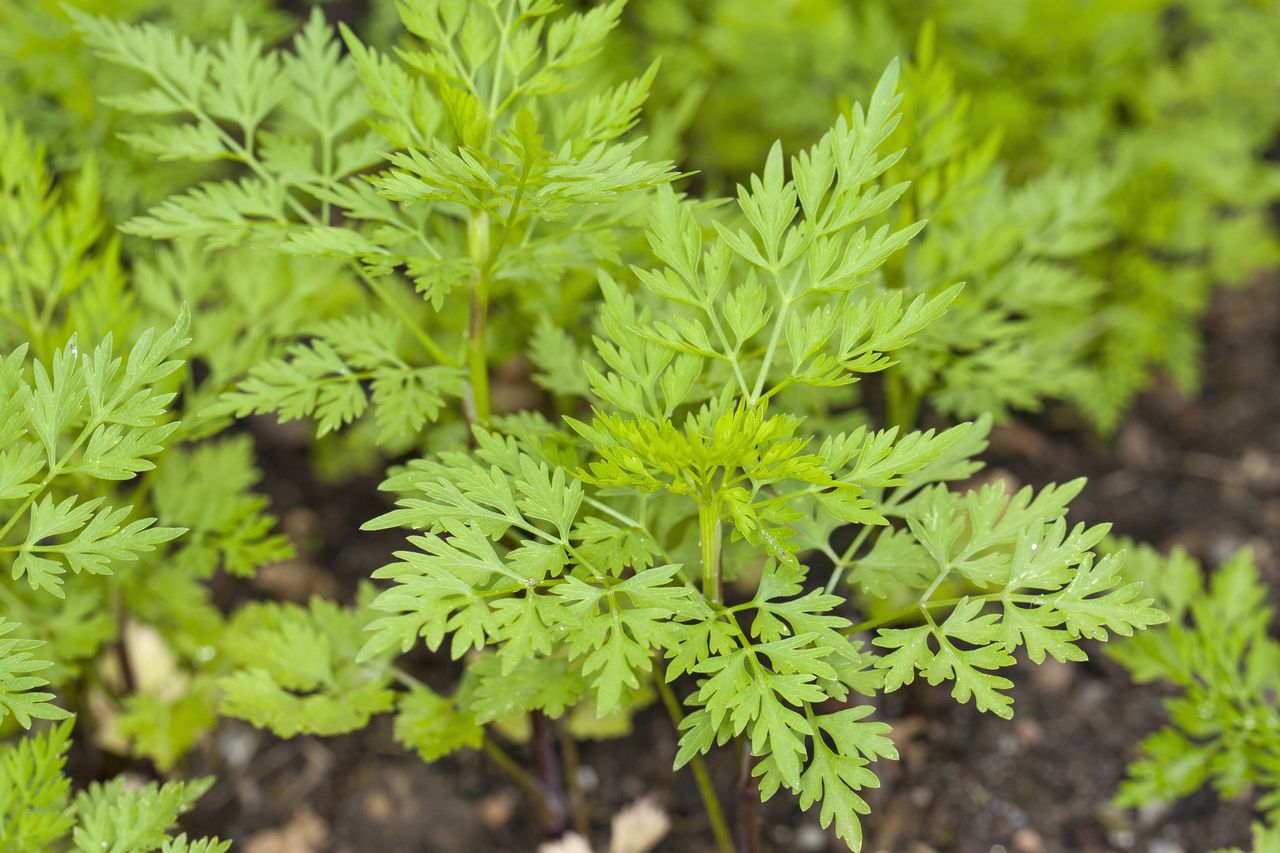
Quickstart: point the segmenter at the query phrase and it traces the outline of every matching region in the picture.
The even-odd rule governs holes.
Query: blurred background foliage
[[[1274,0],[986,0],[898,2],[883,0],[639,0],[628,5],[620,28],[591,72],[616,82],[642,74],[655,57],[662,61],[643,120],[651,158],[674,158],[707,193],[731,195],[775,138],[791,149],[814,142],[837,112],[847,111],[894,55],[911,62],[908,113],[901,135],[913,142],[903,174],[933,171],[896,215],[928,217],[931,228],[886,275],[888,286],[930,291],[955,283],[934,279],[942,271],[970,287],[948,323],[969,333],[938,336],[887,378],[893,420],[910,423],[923,400],[954,418],[1037,409],[1048,399],[1068,399],[1094,429],[1109,433],[1156,370],[1169,375],[1189,394],[1197,387],[1201,352],[1197,321],[1215,287],[1239,285],[1280,258],[1272,206],[1280,199],[1280,4]],[[220,164],[165,163],[141,155],[117,139],[127,119],[101,102],[135,82],[129,73],[92,60],[57,0],[14,0],[0,7],[0,104],[45,146],[55,173],[95,169],[105,211],[117,223]],[[190,4],[161,0],[76,0],[75,7],[123,20],[166,24],[202,43],[223,34],[236,15],[268,43],[283,41],[297,30],[311,3],[227,0]],[[374,45],[394,40],[396,13],[392,0],[323,3],[328,18],[348,21]]]
[[[664,59],[648,112],[655,146],[676,153],[713,191],[730,192],[773,138],[791,146],[812,143],[836,110],[845,110],[893,55],[946,67],[968,111],[967,151],[995,133],[999,151],[986,166],[1016,190],[1053,175],[1101,182],[1102,199],[1064,190],[1058,213],[1078,217],[1085,205],[1106,222],[1106,234],[1078,253],[1079,267],[1100,284],[1085,302],[1089,327],[1064,362],[1046,363],[1035,372],[1045,377],[1038,395],[1068,397],[1097,428],[1109,432],[1156,369],[1168,372],[1188,393],[1198,385],[1199,339],[1196,322],[1215,286],[1239,285],[1276,262],[1278,247],[1272,207],[1280,197],[1280,167],[1275,158],[1280,111],[1280,5],[1272,0],[988,0],[897,2],[834,0],[713,0],[703,3],[647,0],[629,6],[624,22],[631,73],[657,54]],[[917,115],[916,159],[941,162],[950,143],[943,107]],[[908,87],[908,92],[936,94],[936,87]],[[608,55],[600,63],[616,66],[621,56]],[[1059,328],[1080,316],[1058,315]]]

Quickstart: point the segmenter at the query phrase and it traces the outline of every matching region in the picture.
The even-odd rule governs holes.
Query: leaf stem
[[[486,730],[482,735],[481,750],[521,788],[526,792],[544,823],[549,823],[551,811],[546,801],[543,789],[536,779],[503,749]],[[389,669],[390,674],[397,682],[410,689],[431,689],[423,682],[398,666],[392,665]]]
[[[720,520],[715,510],[714,502],[710,500],[699,501],[699,525],[702,562],[702,581],[703,595],[709,603],[717,606],[723,604],[723,585],[721,569],[721,531]]]
[[[398,318],[422,346],[426,352],[443,365],[451,367],[457,366],[457,360],[439,346],[426,330],[410,316],[408,312],[391,293],[388,289],[371,276],[357,262],[352,262],[347,265],[379,300],[394,312]]]
[[[485,424],[491,416],[491,403],[488,370],[488,356],[485,338],[489,304],[489,279],[490,231],[488,213],[481,211],[470,216],[468,220],[468,240],[470,257],[476,269],[471,290],[467,339],[467,362],[469,374],[468,419],[472,424]]]
[[[760,853],[760,797],[758,777],[753,772],[758,758],[752,753],[749,740],[742,736],[738,741],[741,754],[741,767],[738,791],[737,818],[737,853]]]
[[[647,532],[647,528],[639,521],[616,510],[604,503],[588,495],[583,495],[583,502],[611,516],[616,520],[629,527]]]
[[[483,736],[482,747],[485,754],[519,786],[523,789],[534,805],[544,823],[549,822],[550,811],[546,803],[542,788],[534,777],[530,774],[516,761],[486,732]]]
[[[735,849],[732,834],[725,819],[723,810],[706,766],[700,755],[695,755],[689,762],[706,812],[721,853],[734,853]],[[655,674],[655,683],[670,718],[678,731],[684,718],[679,701],[671,687],[663,678],[659,669]]]
[[[853,563],[853,556],[865,541],[873,529],[871,525],[864,525],[840,559],[836,560],[834,569],[825,588],[826,594],[833,594],[845,571]]]
[[[921,600],[883,615],[843,629],[840,632],[846,636],[874,629],[900,620],[918,613],[928,614],[932,610],[954,606],[966,599],[985,602],[1005,602],[1031,604],[1041,602],[1042,596],[1014,593],[1004,590],[987,594],[960,596],[936,600],[930,600],[926,597]]]
[[[781,276],[780,271],[775,268],[773,272],[775,283],[783,299],[760,369],[755,386],[748,401],[754,404],[761,399],[778,345],[781,339],[788,314],[793,304],[798,300],[796,293],[800,277],[799,270],[792,279],[791,285],[785,293],[782,292]]]

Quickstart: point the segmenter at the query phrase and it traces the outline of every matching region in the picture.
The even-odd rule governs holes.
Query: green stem
[[[950,597],[945,599],[931,600],[926,596],[921,600],[888,613],[841,630],[843,634],[850,635],[873,629],[896,622],[916,614],[927,614],[932,610],[954,606],[966,599],[976,601],[991,602],[995,601],[1034,604],[1040,602],[1041,596],[1000,591],[988,594]]]
[[[696,754],[691,760],[690,765],[705,809],[721,853],[734,853],[735,849],[732,834],[726,821],[723,810],[706,766],[701,757]],[[684,718],[679,701],[670,686],[663,679],[659,671],[654,679],[667,711],[678,731]]]
[[[647,532],[647,528],[639,521],[616,510],[604,503],[588,495],[584,495],[583,502],[609,515],[623,524],[629,527]]]
[[[507,13],[505,21],[499,18],[495,5],[491,10],[500,31],[499,44],[495,58],[495,66],[493,79],[491,85],[488,106],[488,116],[491,129],[498,112],[498,99],[506,58],[509,34],[512,28],[512,20],[515,9],[515,3],[509,1],[507,7]]]
[[[491,416],[491,405],[488,369],[488,356],[485,337],[489,304],[490,227],[487,213],[481,212],[470,215],[468,222],[468,240],[470,257],[476,269],[471,291],[467,340],[467,360],[469,375],[469,420],[474,424],[485,424]]]
[[[857,536],[847,549],[842,557],[836,561],[835,567],[825,588],[827,594],[834,593],[846,569],[852,565],[853,556],[866,540],[873,528],[869,525],[864,525]]]
[[[545,823],[549,818],[549,812],[542,789],[536,780],[485,732],[482,743],[484,753],[523,790],[533,803]]]
[[[481,747],[485,754],[521,788],[526,792],[532,801],[536,810],[544,817],[549,815],[549,809],[545,800],[542,789],[537,780],[503,749],[486,730],[482,735]],[[393,665],[388,668],[391,676],[402,685],[411,690],[431,690],[424,682],[397,666]]]
[[[795,292],[799,283],[801,271],[797,271],[791,282],[791,286],[783,293],[780,271],[774,266],[773,273],[776,287],[783,300],[768,344],[762,362],[755,386],[749,400],[753,404],[761,399],[775,355],[785,327],[788,313],[796,299]]]
[[[723,587],[720,562],[721,542],[721,532],[720,521],[713,502],[707,501],[699,503],[699,524],[702,561],[702,579],[703,595],[709,603],[717,606],[723,604]]]

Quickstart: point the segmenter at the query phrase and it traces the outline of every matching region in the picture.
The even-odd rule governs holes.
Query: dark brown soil
[[[1198,852],[1247,841],[1252,812],[1247,798],[1223,803],[1207,792],[1170,807],[1121,812],[1108,803],[1140,739],[1164,721],[1158,690],[1133,687],[1120,669],[1096,652],[1087,664],[1018,667],[1014,721],[1006,722],[953,702],[941,688],[902,691],[881,704],[881,717],[894,724],[903,760],[879,766],[884,785],[870,797],[872,812],[865,822],[869,850],[972,853],[1085,853],[1089,851]],[[1145,395],[1113,441],[1094,439],[1052,414],[997,430],[989,455],[993,468],[1020,482],[1040,484],[1088,473],[1091,483],[1075,506],[1078,520],[1115,522],[1115,532],[1166,547],[1179,544],[1214,565],[1243,545],[1253,545],[1265,576],[1280,583],[1277,548],[1280,532],[1280,424],[1280,287],[1262,280],[1249,289],[1219,295],[1204,323],[1207,343],[1204,387],[1197,399],[1185,399],[1164,383]],[[237,723],[223,726],[205,760],[221,779],[190,820],[190,829],[230,837],[251,853],[279,851],[529,851],[539,842],[531,809],[519,791],[485,756],[472,752],[429,766],[394,745],[385,719],[365,732],[341,738],[281,742]],[[397,537],[354,533],[373,512],[372,480],[332,488],[301,479],[304,449],[288,435],[273,431],[265,449],[269,488],[292,530],[316,545],[308,561],[268,571],[265,590],[280,597],[302,597],[313,591],[344,597],[395,547]],[[655,794],[674,824],[660,851],[714,850],[692,779],[670,771],[676,741],[664,714],[656,706],[636,719],[634,734],[622,740],[581,745],[579,777],[590,799],[593,839],[601,845],[615,810],[645,793]],[[787,797],[779,796],[763,810],[768,849],[790,852],[843,849]],[[450,663],[423,655],[413,666],[431,679],[449,681]],[[710,766],[727,795],[734,773],[730,756],[720,756]],[[522,747],[507,745],[523,761]]]

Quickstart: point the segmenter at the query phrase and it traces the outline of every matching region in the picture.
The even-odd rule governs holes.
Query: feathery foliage
[[[1219,187],[1157,140],[1181,110],[1194,117],[1253,12],[1216,31],[1209,0],[1192,2],[1193,59],[1175,60],[1170,41],[1122,57],[1127,75],[1161,68],[1121,134],[1104,111],[1067,110],[1070,141],[1117,134],[1100,165],[1061,155],[1051,103],[1083,104],[1056,65],[994,107],[975,83],[1006,30],[956,45],[975,23],[961,11],[939,11],[936,28],[889,4],[762,4],[592,3],[575,12],[548,0],[404,0],[399,35],[329,23],[318,7],[299,26],[265,3],[185,9],[157,0],[61,7],[20,0],[35,24],[0,35],[0,46],[77,39],[64,73],[41,76],[49,51],[0,71],[0,503],[0,602],[0,721],[38,729],[0,747],[0,849],[225,851],[226,843],[173,834],[207,780],[132,788],[117,778],[74,792],[63,771],[74,709],[109,708],[98,742],[173,771],[221,718],[237,718],[281,736],[346,734],[391,714],[395,740],[427,761],[475,748],[511,771],[510,741],[614,736],[660,698],[679,734],[675,764],[694,773],[722,850],[731,844],[703,756],[733,741],[747,761],[740,789],[767,800],[785,789],[857,851],[879,762],[898,757],[878,705],[919,678],[986,713],[1011,717],[1014,659],[1082,661],[1093,643],[1173,620],[1115,653],[1145,679],[1173,678],[1189,693],[1120,796],[1124,802],[1180,795],[1211,779],[1225,793],[1269,778],[1262,742],[1188,717],[1207,700],[1249,716],[1201,675],[1179,681],[1181,654],[1269,692],[1264,611],[1247,577],[1153,603],[1123,556],[1100,549],[1109,526],[1067,522],[1084,481],[1015,490],[977,478],[993,422],[1066,398],[1109,427],[1157,363],[1190,380],[1194,317],[1213,277],[1239,277],[1271,256],[1263,246],[1226,272],[1229,249],[1261,238],[1257,212],[1272,199],[1271,169],[1254,163],[1264,138],[1225,120],[1218,151],[1250,162]],[[397,503],[364,526],[407,536],[352,602],[227,601],[208,582],[222,573],[244,579],[294,553],[262,492],[254,437],[275,428],[258,416],[310,421],[308,459],[321,476],[390,465],[384,486]],[[1087,14],[1059,23],[1074,55],[1094,56],[1108,11],[1088,3]],[[460,661],[457,684],[422,683],[407,654],[422,646]],[[1229,210],[1236,241],[1222,247],[1195,234],[1209,208]],[[796,81],[814,63],[815,77],[870,96],[858,104]],[[24,91],[31,83],[68,113],[52,124]],[[1032,3],[1007,31],[1020,33],[1056,16]],[[1166,192],[1192,211],[1139,201],[1147,187]],[[742,64],[765,37],[778,62]],[[916,430],[926,407],[955,425]],[[769,133],[756,138],[757,99],[767,99]],[[703,174],[682,185],[677,152]],[[617,80],[625,50],[646,58]],[[671,50],[661,75],[650,37]],[[161,661],[134,672],[139,648]]]
[[[1280,644],[1268,631],[1273,613],[1267,602],[1267,591],[1248,551],[1242,551],[1209,575],[1181,549],[1163,557],[1149,548],[1141,548],[1130,561],[1126,574],[1158,592],[1160,605],[1169,612],[1169,624],[1111,648],[1108,653],[1126,667],[1138,683],[1168,682],[1179,690],[1164,702],[1170,723],[1143,741],[1141,757],[1131,765],[1116,798],[1124,806],[1178,800],[1209,784],[1222,798],[1234,797],[1252,785],[1261,792],[1256,806],[1274,828],[1280,815],[1280,709],[1277,705]],[[1262,839],[1254,842],[1258,851],[1270,849]],[[1268,838],[1275,830],[1266,830],[1261,837]]]
[[[954,493],[945,484],[974,473],[988,423],[920,433],[859,429],[819,435],[786,403],[802,396],[812,408],[826,394],[886,368],[952,302],[956,291],[911,300],[870,286],[874,273],[919,232],[919,225],[867,227],[906,187],[883,179],[902,154],[884,149],[898,122],[897,67],[890,66],[868,103],[787,164],[779,145],[737,198],[742,229],[715,220],[709,237],[696,206],[663,189],[653,205],[647,236],[657,265],[632,269],[638,292],[602,273],[605,307],[588,372],[590,420],[567,419],[574,435],[550,438],[476,429],[474,453],[446,452],[405,467],[386,486],[402,495],[398,509],[370,524],[416,529],[397,561],[374,575],[395,581],[377,600],[366,656],[407,649],[420,639],[459,658],[476,649],[497,660],[451,703],[433,700],[433,723],[461,742],[456,713],[469,710],[480,720],[512,710],[507,680],[536,660],[561,660],[563,686],[543,682],[524,704],[559,711],[572,701],[592,701],[601,715],[615,710],[648,679],[690,679],[677,766],[736,736],[749,743],[762,798],[787,787],[856,849],[861,843],[862,789],[877,784],[871,762],[896,755],[883,724],[865,720],[874,707],[853,697],[897,689],[921,674],[932,683],[949,682],[955,698],[1007,718],[1012,712],[1003,670],[1024,645],[1033,661],[1081,659],[1079,640],[1131,632],[1164,619],[1133,586],[1120,583],[1117,558],[1093,558],[1106,526],[1068,528],[1062,517],[1082,482],[1009,496],[996,486]],[[913,603],[858,627],[838,612],[844,572],[862,599],[905,595]],[[838,566],[826,591],[812,588],[802,556],[826,550]],[[851,524],[859,536],[843,557],[830,551],[831,532]],[[755,592],[727,603],[725,583],[736,578]],[[502,689],[485,690],[488,678],[504,679]],[[923,625],[887,627],[913,617]]]
[[[1242,283],[1275,263],[1279,248],[1269,211],[1280,192],[1280,172],[1269,153],[1280,131],[1276,69],[1280,67],[1280,9],[1274,0],[1091,0],[1067,5],[1033,0],[851,4],[822,0],[779,6],[766,0],[726,0],[696,4],[658,0],[634,7],[622,35],[638,68],[656,52],[666,56],[667,70],[653,90],[664,124],[654,135],[708,172],[707,181],[718,187],[743,179],[752,167],[756,150],[777,138],[802,146],[822,135],[821,115],[847,105],[849,93],[867,84],[889,58],[913,53],[919,67],[940,59],[968,99],[973,127],[1002,134],[999,156],[982,151],[981,139],[955,150],[955,126],[941,110],[923,114],[915,150],[922,163],[941,167],[957,150],[963,154],[946,181],[1004,182],[1035,210],[1004,217],[1010,206],[998,206],[995,227],[1015,231],[1043,216],[1059,230],[1084,224],[1091,239],[1023,245],[1027,260],[1063,259],[1063,250],[1087,275],[1067,315],[1053,299],[1022,306],[1029,350],[1058,337],[1056,359],[1031,362],[1002,404],[1026,410],[1040,397],[1069,399],[1096,428],[1110,432],[1155,371],[1169,372],[1188,391],[1199,377],[1200,342],[1196,323],[1216,285]],[[1000,290],[1058,296],[1060,283],[1038,264],[1014,263],[998,268]],[[960,389],[1029,355],[1002,342],[999,358],[974,357],[955,381]],[[957,244],[964,262],[946,274],[958,278],[990,274],[981,268],[967,269],[967,254],[982,259],[1004,247],[990,231],[986,243]],[[922,374],[913,377],[919,389],[943,412],[978,403],[942,386],[930,387]],[[999,328],[1002,307],[979,299],[967,320],[981,329]],[[939,100],[946,89],[922,85],[908,95]],[[966,217],[965,229],[982,220]]]

